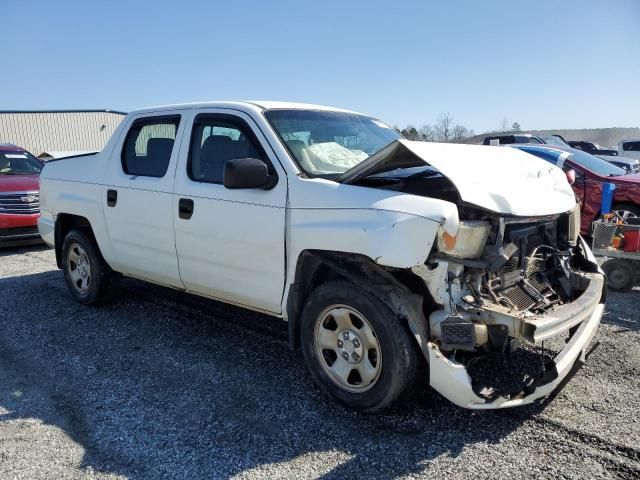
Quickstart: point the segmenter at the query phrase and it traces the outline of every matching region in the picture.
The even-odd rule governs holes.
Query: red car
[[[0,247],[24,244],[38,243],[42,241],[37,228],[37,220],[39,216],[39,174],[45,164],[22,148],[12,145],[0,145]]]
[[[601,214],[602,183],[613,183],[615,187],[613,199],[612,210],[617,211],[624,216],[640,216],[640,174],[626,174],[625,170],[590,154],[574,148],[546,145],[521,145],[514,147],[557,165],[566,171],[573,169],[576,173],[573,188],[580,200],[582,207],[581,230],[583,234],[589,234],[592,222]]]

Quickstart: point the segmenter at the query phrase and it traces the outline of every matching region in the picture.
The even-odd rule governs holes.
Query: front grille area
[[[27,215],[39,213],[39,196],[38,192],[14,192],[10,193],[0,193],[0,214],[8,214]]]

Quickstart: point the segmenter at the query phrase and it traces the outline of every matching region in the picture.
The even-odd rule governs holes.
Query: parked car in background
[[[291,344],[300,347],[312,377],[322,391],[344,405],[366,412],[380,411],[426,382],[458,406],[480,409],[512,407],[534,402],[560,388],[583,361],[604,309],[604,276],[578,230],[579,207],[561,169],[514,149],[407,141],[382,121],[358,113],[328,107],[280,102],[214,102],[150,108],[128,114],[100,154],[49,161],[43,170],[40,233],[54,251],[72,297],[85,306],[106,301],[119,275],[132,276],[287,319]],[[495,356],[524,353],[520,342],[538,343],[565,333],[566,344],[553,360],[527,362],[527,373],[504,360],[497,367]]]
[[[514,147],[543,159],[561,168],[566,171],[570,169],[575,170],[575,181],[573,185],[573,190],[579,198],[582,205],[581,230],[584,234],[589,234],[591,230],[591,224],[601,213],[602,183],[614,183],[615,187],[612,208],[623,216],[640,216],[640,174],[629,174],[624,170],[584,151],[572,148],[547,145],[521,145]]]
[[[618,147],[618,154],[630,158],[640,159],[640,139],[635,140],[624,140],[619,142]]]
[[[12,246],[20,244],[38,243],[42,241],[37,228],[37,220],[39,216],[39,176],[44,164],[25,150],[14,145],[2,144],[0,148],[0,246]]]
[[[552,146],[565,147],[571,147],[561,135],[550,135],[541,137],[530,134],[498,134],[490,136],[484,138],[483,145],[502,145],[525,144],[544,144]],[[640,162],[636,160],[627,158],[602,154],[597,154],[600,158],[623,169],[628,173],[636,173],[640,171]],[[606,152],[610,150],[602,150]]]
[[[580,141],[572,141],[570,139],[567,143],[572,147],[584,151],[593,155],[598,155],[617,156],[619,152],[615,149],[603,147],[594,142]]]
[[[512,133],[506,134],[500,134],[490,135],[484,138],[483,145],[495,145],[518,144],[544,144],[545,142],[541,138],[534,135],[522,133]]]
[[[628,173],[640,173],[640,161],[636,159],[621,156],[595,155],[598,157],[618,167],[624,169]]]

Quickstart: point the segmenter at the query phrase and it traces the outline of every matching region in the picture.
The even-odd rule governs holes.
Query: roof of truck
[[[334,107],[312,104],[292,102],[276,101],[210,101],[206,102],[197,102],[158,106],[134,110],[130,113],[150,112],[155,111],[185,109],[210,108],[232,108],[242,110],[254,110],[257,108],[262,110],[279,109],[289,109],[312,110],[333,111],[351,113],[357,114],[358,112],[348,110]]]

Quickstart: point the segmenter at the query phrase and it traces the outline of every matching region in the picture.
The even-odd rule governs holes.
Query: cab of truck
[[[619,142],[618,147],[618,151],[619,155],[640,160],[640,139],[635,140],[624,140]]]

